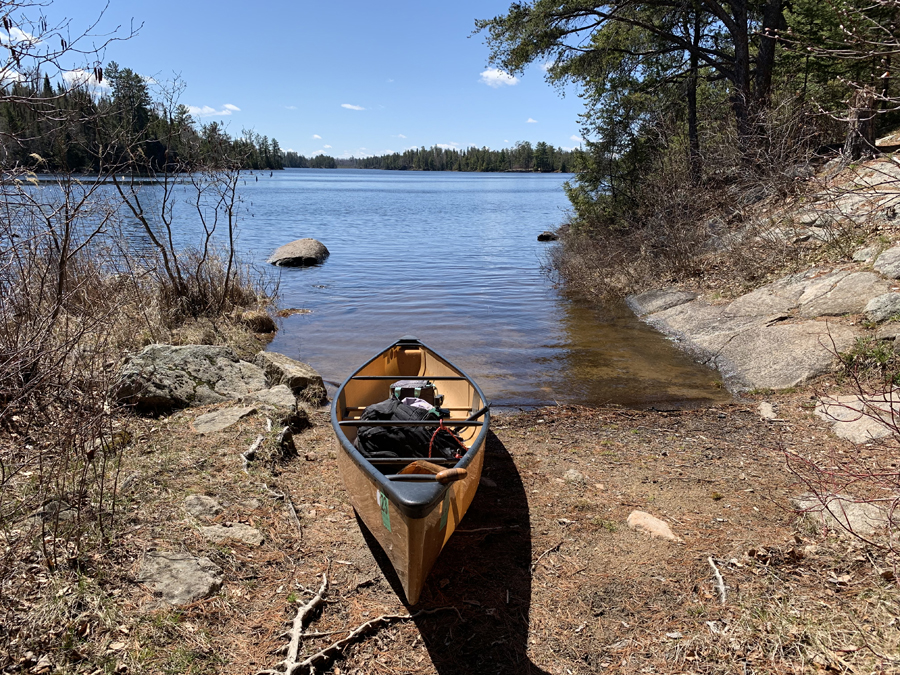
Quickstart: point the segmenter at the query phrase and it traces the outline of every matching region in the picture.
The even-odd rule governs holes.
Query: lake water
[[[246,211],[240,229],[239,245],[252,261],[261,265],[275,247],[297,238],[312,237],[326,244],[332,256],[320,267],[280,269],[280,306],[311,310],[285,319],[270,349],[313,365],[333,388],[366,360],[404,334],[416,336],[468,372],[497,406],[514,407],[563,403],[669,407],[726,399],[712,371],[696,364],[655,331],[642,324],[623,308],[602,309],[564,299],[541,270],[549,245],[536,240],[538,233],[562,223],[568,203],[561,187],[568,175],[364,171],[360,170],[289,170],[248,175],[242,191]]]

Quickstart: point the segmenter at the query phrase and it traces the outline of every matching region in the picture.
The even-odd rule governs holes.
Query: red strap
[[[446,431],[457,443],[464,450],[463,455],[468,449],[455,433],[444,425],[444,420],[441,419],[438,427],[432,435],[429,444],[429,451],[428,458],[432,459],[433,442],[438,433],[442,430]],[[459,459],[463,456],[458,453],[455,455],[455,459]]]

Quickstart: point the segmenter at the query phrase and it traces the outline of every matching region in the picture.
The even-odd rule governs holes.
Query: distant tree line
[[[526,172],[569,172],[573,164],[573,151],[557,148],[544,142],[533,145],[526,141],[517,143],[512,149],[491,150],[485,147],[480,148],[472,147],[461,150],[436,146],[429,148],[410,149],[401,153],[356,159],[357,168],[397,170],[487,172],[521,171]]]
[[[494,172],[520,171],[525,172],[571,172],[577,151],[566,150],[541,142],[533,146],[528,141],[517,143],[512,149],[492,150],[486,147],[480,148],[471,147],[461,150],[436,146],[409,149],[401,153],[361,158],[335,158],[324,154],[308,158],[293,151],[284,152],[283,162],[284,168],[348,168],[427,171]]]
[[[172,101],[173,91],[164,91],[158,100],[151,94],[150,81],[130,69],[111,62],[105,70],[98,67],[93,73],[84,73],[73,83],[54,83],[37,69],[7,83],[0,107],[0,149],[6,166],[16,166],[42,172],[98,172],[112,163],[127,165],[136,172],[184,169],[196,164],[220,158],[245,169],[282,169],[284,155],[277,140],[248,131],[233,139],[217,121],[203,124],[192,118],[189,109]],[[97,81],[108,83],[109,87],[96,87]]]

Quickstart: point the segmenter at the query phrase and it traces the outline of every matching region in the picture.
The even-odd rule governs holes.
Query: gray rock
[[[892,322],[878,327],[875,334],[876,339],[883,340],[894,340],[900,337],[900,323]]]
[[[833,432],[838,436],[856,444],[868,442],[888,437],[894,433],[895,421],[900,414],[900,396],[895,396],[892,401],[890,396],[878,395],[869,397],[856,395],[844,395],[846,396],[824,397],[817,403],[815,410],[816,415],[831,424]]]
[[[199,434],[208,434],[222,431],[227,428],[233,425],[242,419],[257,412],[255,407],[250,406],[248,407],[236,407],[213,411],[196,418],[193,423],[194,430]]]
[[[284,245],[275,250],[267,260],[268,263],[278,266],[310,266],[320,264],[330,255],[328,249],[320,242],[311,238],[303,238]]]
[[[185,498],[185,507],[189,514],[197,518],[206,517],[214,517],[222,513],[223,507],[214,499],[208,496],[202,495],[190,495]]]
[[[874,246],[870,246],[858,250],[853,254],[852,259],[853,261],[858,262],[867,263],[873,260],[879,254],[879,247]]]
[[[654,325],[664,332],[678,337],[683,345],[705,362],[718,368],[731,391],[765,388],[780,389],[799,385],[830,371],[833,367],[832,340],[838,350],[846,350],[853,342],[858,332],[847,326],[814,321],[788,323],[753,314],[732,315],[732,307],[713,307],[697,301],[654,314],[651,318]]]
[[[241,396],[266,387],[265,375],[260,367],[240,360],[229,347],[204,345],[173,346],[169,345],[150,345],[138,354],[130,356],[112,392],[117,401],[132,405],[142,410],[165,410],[193,405],[206,405]]]
[[[274,352],[259,352],[253,362],[264,372],[269,384],[274,386],[281,384],[287,385],[297,397],[316,405],[320,405],[328,401],[324,384],[320,375],[310,365],[291,359],[284,355]]]
[[[816,297],[806,301],[801,297],[799,309],[799,315],[808,318],[815,318],[821,316],[836,316],[859,313],[865,309],[868,299],[874,296],[887,292],[891,286],[878,275],[871,272],[854,272],[840,278],[830,287]]]
[[[797,214],[795,218],[795,223],[799,225],[812,226],[820,219],[820,212],[814,208],[810,208]]]
[[[221,588],[222,582],[221,569],[206,557],[198,558],[185,553],[165,552],[151,552],[146,554],[142,562],[138,580],[152,587],[155,593],[161,596],[164,601],[174,605],[188,604],[216,593]]]
[[[583,483],[585,480],[584,475],[578,471],[570,468],[565,472],[563,477],[566,482],[578,484]]]
[[[840,532],[852,533],[864,536],[870,536],[886,529],[889,523],[889,518],[886,510],[872,503],[857,500],[845,495],[804,493],[792,499],[793,508],[804,515],[804,519],[817,529],[825,526]]]
[[[280,384],[273,387],[252,393],[245,397],[245,400],[250,399],[278,408],[290,409],[296,405],[296,399],[290,388],[285,384]]]
[[[698,297],[696,293],[669,288],[671,289],[660,289],[648,291],[640,294],[628,296],[626,302],[631,310],[638,316],[642,316],[664,310],[692,301]]]
[[[873,265],[874,269],[889,278],[894,279],[900,278],[900,247],[893,247],[882,252],[876,259]]]
[[[884,321],[900,313],[900,293],[892,292],[887,293],[871,298],[864,308],[864,313],[869,320],[879,323]]]
[[[206,539],[219,544],[234,541],[254,546],[258,546],[262,544],[264,540],[262,535],[257,529],[241,523],[235,523],[228,525],[214,525],[200,528],[201,533]]]
[[[715,360],[725,379],[736,390],[761,389],[782,389],[801,385],[819,376],[832,371],[836,358],[832,351],[832,341],[838,351],[846,350],[855,341],[856,333],[850,327],[839,325],[828,325],[821,322],[807,321],[800,323],[780,323],[770,326],[764,325],[736,334],[731,341],[718,341],[718,355]]]

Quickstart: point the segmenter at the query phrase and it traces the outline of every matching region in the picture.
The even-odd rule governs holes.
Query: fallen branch
[[[560,542],[544,551],[531,566],[531,574],[533,574],[542,558],[548,554],[557,550],[561,547],[564,542],[560,540]]]
[[[379,624],[387,624],[395,621],[410,620],[426,614],[431,614],[443,611],[454,610],[459,616],[459,610],[454,607],[443,607],[427,610],[422,610],[414,614],[396,615],[382,615],[371,620],[350,631],[347,637],[337,641],[328,647],[310,656],[293,668],[285,671],[284,675],[293,675],[302,669],[306,669],[300,672],[309,672],[317,662],[330,659],[342,653],[345,648],[353,642]]]
[[[514,525],[512,526],[508,526],[486,527],[470,529],[458,529],[454,530],[454,533],[464,534],[468,534],[491,531],[496,531],[508,529],[517,529],[519,526]]]
[[[726,604],[726,589],[724,580],[711,555],[708,559],[709,565],[712,567],[716,581],[716,586],[718,591],[721,604]]]
[[[291,675],[296,672],[300,665],[297,660],[302,635],[304,627],[304,622],[310,613],[323,602],[328,583],[328,569],[323,573],[322,583],[317,594],[307,603],[299,609],[293,620],[291,629],[287,634],[290,638],[285,659],[275,666],[278,668],[284,666],[284,672],[274,669],[260,671],[257,675]]]

